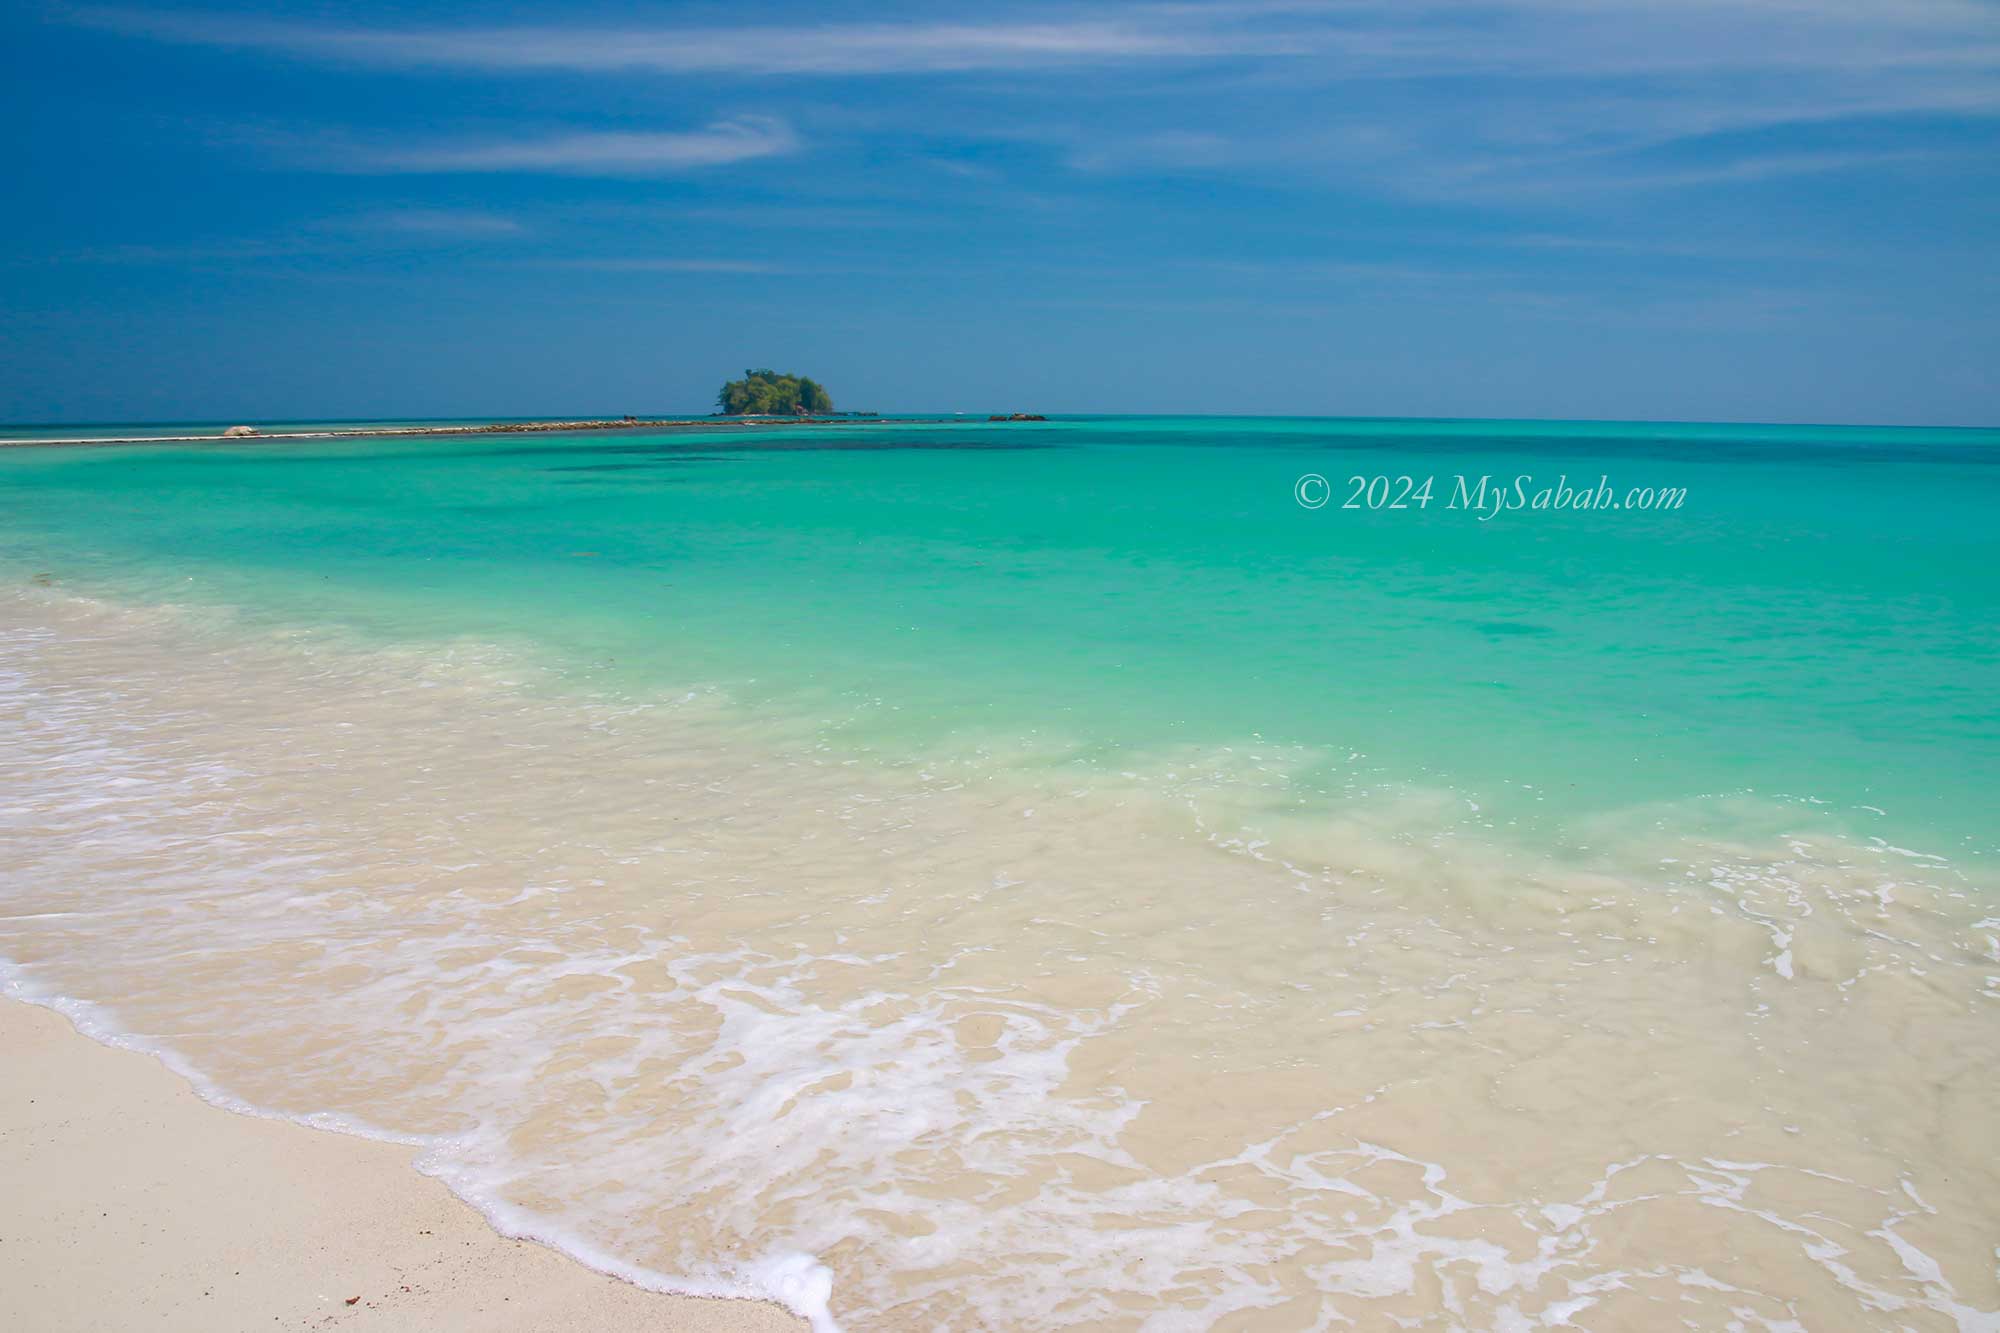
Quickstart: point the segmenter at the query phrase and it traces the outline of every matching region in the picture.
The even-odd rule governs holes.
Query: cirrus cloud
[[[538,136],[407,145],[363,151],[350,162],[350,169],[402,172],[550,172],[597,175],[653,175],[719,166],[791,153],[799,148],[798,138],[782,120],[766,117],[740,117],[685,131],[578,131]]]

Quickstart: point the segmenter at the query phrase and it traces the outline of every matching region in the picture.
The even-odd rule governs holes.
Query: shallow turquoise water
[[[985,746],[1114,764],[1168,763],[1179,747],[1294,747],[1299,797],[1383,787],[1446,787],[1498,819],[1570,817],[1747,792],[1856,832],[1959,855],[1991,852],[2000,757],[2000,432],[1582,423],[1110,418],[1003,424],[884,423],[717,434],[630,433],[217,446],[0,450],[0,576],[125,598],[228,604],[262,623],[324,625],[406,644],[469,636],[528,649],[589,687],[645,691],[715,684],[743,702],[813,720],[855,751],[897,755]],[[1546,486],[1686,488],[1672,512],[1528,510],[1482,519],[1450,504],[1460,477],[1506,485]],[[1343,509],[1353,475],[1435,479],[1427,508]],[[1314,511],[1295,502],[1294,483],[1308,472],[1328,478],[1332,502]]]

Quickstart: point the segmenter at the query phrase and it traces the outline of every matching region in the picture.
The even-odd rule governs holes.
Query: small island
[[[724,383],[718,394],[717,403],[723,415],[825,415],[833,412],[833,402],[827,390],[812,378],[763,370],[746,370],[744,378]]]

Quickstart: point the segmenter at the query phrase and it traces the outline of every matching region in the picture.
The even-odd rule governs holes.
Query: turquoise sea
[[[838,1329],[1853,1328],[1992,1330],[1998,1320],[2000,884],[2000,431],[1594,423],[1105,417],[1026,422],[915,418],[837,424],[0,450],[0,992],[60,1008],[86,1032],[160,1053],[214,1101],[394,1140],[498,1225],[655,1287],[779,1300],[824,1333]]]
[[[74,592],[233,606],[272,624],[330,626],[401,644],[474,636],[531,650],[594,688],[712,688],[831,727],[855,752],[938,749],[1123,764],[1161,748],[1250,742],[1297,748],[1291,798],[1404,786],[1450,789],[1504,820],[1749,794],[1854,832],[1971,856],[1994,850],[2000,736],[2000,432],[1888,428],[1328,419],[1103,417],[1002,424],[934,420],[742,431],[0,450],[0,563],[15,581],[43,573]],[[1453,508],[1484,477],[1503,488],[1678,488],[1686,498],[1672,511]],[[1428,506],[1344,508],[1357,482],[1376,477],[1433,482]],[[1293,488],[1308,473],[1327,478],[1324,508],[1302,507]]]

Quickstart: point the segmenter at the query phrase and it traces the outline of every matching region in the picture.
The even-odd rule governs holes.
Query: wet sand
[[[8,1182],[0,1215],[0,1327],[35,1330],[304,1328],[536,1330],[652,1330],[781,1333],[806,1326],[773,1304],[658,1294],[585,1267],[537,1243],[503,1238],[439,1182],[413,1170],[410,1149],[219,1109],[198,1099],[186,1083],[147,1054],[100,1046],[52,1010],[0,1001],[0,1178]]]

